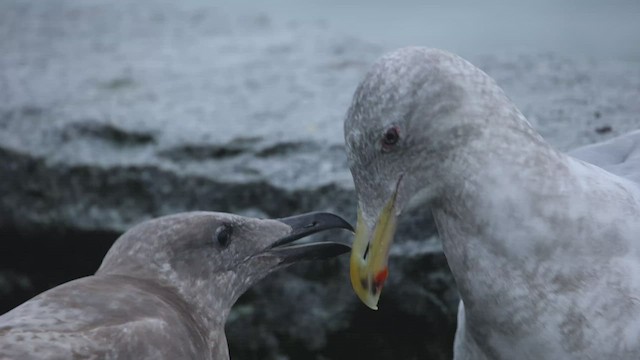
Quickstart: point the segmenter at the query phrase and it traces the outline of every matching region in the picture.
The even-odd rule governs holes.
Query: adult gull
[[[611,168],[613,173],[555,150],[537,133],[491,77],[460,57],[440,50],[412,47],[391,52],[376,62],[358,86],[344,124],[346,147],[358,199],[358,220],[351,258],[351,279],[355,292],[366,305],[375,309],[387,274],[388,253],[395,231],[397,218],[410,202],[429,205],[461,297],[454,349],[455,359],[640,359],[640,192],[637,183],[623,177],[632,170],[615,165],[627,160],[597,157],[590,147],[576,152],[581,157]],[[605,146],[631,151],[624,141]]]
[[[338,228],[352,229],[341,217],[327,213],[310,213],[277,220],[261,220],[223,213],[192,212],[163,217],[145,222],[133,228],[120,237],[108,252],[96,274],[61,285],[37,296],[0,317],[0,359],[211,359],[220,360],[229,358],[224,326],[231,307],[242,293],[272,271],[299,260],[330,257],[349,251],[348,245],[330,242],[315,242],[303,244],[290,244],[296,240],[323,230]]]

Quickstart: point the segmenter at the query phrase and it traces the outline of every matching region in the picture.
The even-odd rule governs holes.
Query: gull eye
[[[393,146],[396,145],[400,138],[399,133],[397,127],[394,126],[386,130],[386,131],[383,136],[382,141],[382,150],[385,151],[390,151]]]
[[[228,246],[231,241],[231,237],[233,232],[233,227],[227,224],[223,224],[216,229],[214,236],[214,240],[217,241],[220,246],[224,248]]]

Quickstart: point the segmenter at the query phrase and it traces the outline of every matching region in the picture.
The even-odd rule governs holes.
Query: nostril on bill
[[[303,226],[303,228],[310,228],[314,227],[318,225],[317,221],[314,221],[308,224]]]

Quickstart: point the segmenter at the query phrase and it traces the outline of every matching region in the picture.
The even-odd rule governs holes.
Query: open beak
[[[337,242],[319,242],[300,244],[288,245],[294,241],[325,230],[342,228],[354,232],[353,228],[347,221],[336,215],[325,212],[313,212],[279,219],[279,221],[291,227],[291,233],[272,244],[268,250],[269,252],[277,255],[283,259],[282,263],[291,263],[303,260],[323,259],[337,256],[347,252],[351,249],[349,245]]]
[[[383,285],[388,275],[388,263],[389,251],[396,230],[397,220],[395,205],[397,194],[397,189],[386,204],[378,216],[373,229],[369,228],[362,219],[362,213],[359,209],[354,243],[352,249],[350,263],[350,276],[353,289],[362,302],[370,308],[376,310]]]

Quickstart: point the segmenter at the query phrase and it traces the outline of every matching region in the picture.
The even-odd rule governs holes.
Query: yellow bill
[[[350,263],[350,276],[353,289],[362,302],[370,308],[376,310],[383,285],[388,275],[388,261],[389,251],[396,229],[397,218],[395,208],[396,193],[394,193],[379,215],[373,230],[367,227],[362,218],[361,210],[359,208],[354,244],[353,242]]]

